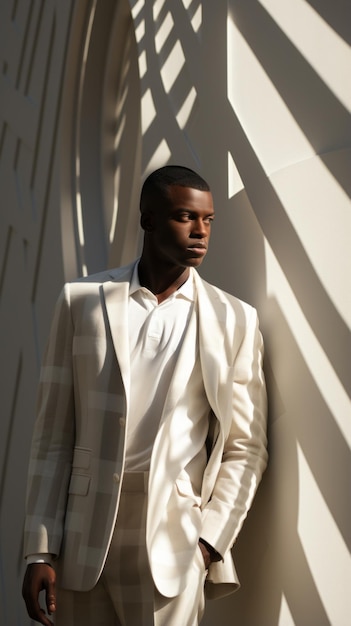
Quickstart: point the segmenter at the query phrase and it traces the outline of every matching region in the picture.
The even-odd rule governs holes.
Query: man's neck
[[[157,298],[159,304],[168,298],[173,293],[179,289],[187,280],[190,272],[189,268],[171,267],[167,270],[160,271],[160,269],[155,268],[142,257],[141,257],[138,268],[138,272],[140,284],[150,290]]]

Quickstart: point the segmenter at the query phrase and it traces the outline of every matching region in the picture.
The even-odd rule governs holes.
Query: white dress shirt
[[[126,447],[126,471],[148,471],[152,450],[170,383],[188,324],[194,305],[194,284],[189,278],[180,288],[159,304],[155,295],[148,289],[139,285],[138,268],[136,264],[129,291],[129,332],[131,388]]]

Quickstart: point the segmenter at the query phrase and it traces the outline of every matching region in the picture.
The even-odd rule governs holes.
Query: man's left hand
[[[211,556],[210,552],[207,548],[203,543],[199,541],[199,545],[204,561],[206,571],[209,567],[211,563]]]

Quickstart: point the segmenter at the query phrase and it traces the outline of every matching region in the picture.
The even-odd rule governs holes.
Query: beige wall
[[[19,591],[23,568],[21,553],[24,496],[29,442],[35,411],[35,391],[39,365],[54,302],[64,280],[132,259],[140,247],[137,202],[141,179],[153,168],[167,162],[186,164],[202,173],[212,185],[217,212],[211,249],[202,269],[203,276],[258,307],[266,344],[266,370],[270,400],[270,464],[234,553],[243,589],[223,601],[208,604],[204,625],[277,626],[347,626],[351,612],[350,507],[350,320],[350,134],[351,83],[349,78],[351,9],[340,0],[227,0],[52,0],[31,2],[3,0],[0,5],[0,329],[1,386],[0,455],[0,623],[5,626],[28,625]]]

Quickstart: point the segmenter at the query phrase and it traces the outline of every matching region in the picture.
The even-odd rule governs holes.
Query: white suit
[[[171,597],[179,594],[187,584],[187,572],[200,535],[224,557],[222,561],[211,564],[208,576],[209,595],[215,597],[232,591],[238,583],[230,551],[249,508],[267,461],[266,442],[266,399],[262,365],[262,341],[254,308],[202,280],[195,270],[191,269],[195,284],[196,302],[167,396],[151,458],[147,523],[147,546],[154,583],[163,595]],[[66,285],[57,305],[41,375],[38,416],[33,439],[25,537],[25,554],[46,552],[56,555],[62,562],[62,587],[83,591],[93,588],[102,572],[115,524],[124,469],[125,436],[130,388],[128,332],[128,292],[134,264],[126,267],[97,274]],[[197,430],[189,415],[183,419],[194,361],[194,344],[197,332],[198,350],[204,386],[211,412],[210,453],[203,476],[192,476],[186,468],[193,457],[192,436]],[[193,486],[201,484],[201,494]]]

